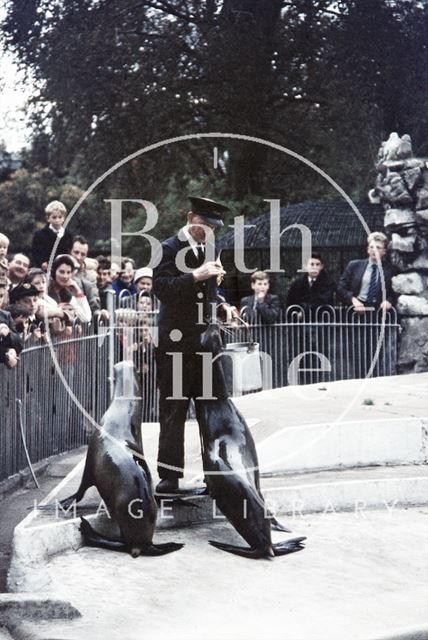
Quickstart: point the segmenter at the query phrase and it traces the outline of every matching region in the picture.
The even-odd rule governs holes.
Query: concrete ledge
[[[244,414],[256,443],[259,462],[259,469],[262,476],[322,470],[391,465],[428,464],[428,418],[418,417],[391,417],[350,421],[336,423],[328,422],[290,426],[280,426],[271,418],[256,418],[249,408],[245,408]],[[187,478],[203,477],[200,455],[200,442],[197,423],[190,420],[186,425],[186,455],[185,474]],[[154,469],[156,465],[157,447],[159,432],[159,423],[143,424],[144,449],[149,466]],[[263,404],[263,397],[265,392],[253,396],[259,396],[258,405]],[[251,402],[257,402],[255,397]]]
[[[262,473],[277,473],[290,471],[341,468],[349,468],[385,464],[395,465],[427,463],[428,421],[418,418],[392,420],[388,418],[374,422],[360,421],[350,423],[309,425],[283,429],[258,444],[259,465]]]
[[[428,464],[428,413],[427,408],[428,374],[414,374],[363,380],[352,380],[277,389],[244,396],[233,400],[246,419],[257,446],[261,475],[307,471],[361,467],[376,465]],[[196,422],[190,420],[186,426],[186,453],[185,474],[188,479],[202,474],[199,433]],[[151,470],[156,468],[159,427],[157,423],[145,423],[143,427],[144,450]]]

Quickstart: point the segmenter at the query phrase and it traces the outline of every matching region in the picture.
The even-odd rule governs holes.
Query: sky
[[[18,151],[28,143],[29,133],[26,123],[26,102],[31,94],[31,87],[25,84],[22,76],[19,72],[12,56],[8,53],[0,46],[0,142],[4,141],[8,151]],[[0,6],[0,23],[4,16],[4,9]]]

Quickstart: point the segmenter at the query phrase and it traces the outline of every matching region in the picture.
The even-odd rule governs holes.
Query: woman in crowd
[[[51,274],[51,280],[49,286],[49,295],[57,302],[59,306],[65,310],[72,309],[79,320],[84,323],[90,323],[92,316],[88,301],[85,295],[77,282],[73,276],[75,272],[75,266],[73,258],[67,254],[62,254],[55,259],[52,265]]]

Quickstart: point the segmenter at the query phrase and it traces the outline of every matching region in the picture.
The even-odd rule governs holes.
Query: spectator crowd
[[[80,327],[93,321],[104,322],[109,321],[108,300],[109,294],[118,301],[113,307],[124,305],[127,297],[136,296],[143,342],[147,343],[148,325],[154,310],[154,298],[152,294],[152,270],[148,268],[137,269],[132,258],[123,258],[121,266],[113,263],[104,255],[93,258],[89,257],[89,242],[81,235],[73,236],[63,227],[67,211],[63,203],[53,200],[45,209],[46,225],[35,232],[32,243],[31,256],[21,253],[9,255],[9,238],[0,232],[0,361],[8,368],[16,367],[25,342],[30,339],[45,341],[47,332],[62,339],[76,335]],[[51,259],[49,275],[47,270]]]
[[[21,253],[8,256],[9,238],[0,232],[0,361],[8,368],[16,367],[26,339],[45,340],[47,332],[64,340],[82,325],[94,321],[106,323],[109,319],[108,295],[116,299],[118,325],[122,327],[119,336],[123,348],[127,347],[126,326],[132,324],[140,326],[140,336],[131,340],[130,348],[148,350],[151,346],[151,327],[158,302],[152,293],[153,271],[148,267],[137,268],[133,258],[123,258],[121,265],[115,264],[107,256],[89,257],[89,242],[81,235],[72,236],[64,226],[67,210],[60,201],[52,201],[46,208],[46,225],[34,233],[31,256]],[[299,305],[303,313],[310,318],[314,309],[338,302],[352,307],[359,315],[372,308],[389,309],[394,303],[391,281],[393,274],[392,265],[386,260],[387,238],[380,231],[368,235],[367,258],[350,261],[337,284],[330,276],[320,253],[312,253],[304,272],[291,283],[286,298],[286,306]],[[266,324],[279,322],[281,311],[280,297],[270,292],[269,273],[257,270],[251,277],[251,294],[241,299],[239,309],[230,305],[219,289],[219,299],[225,319],[232,324],[241,320],[250,324],[256,321]],[[126,313],[127,302],[137,300],[133,314]],[[51,264],[48,278],[49,260]]]

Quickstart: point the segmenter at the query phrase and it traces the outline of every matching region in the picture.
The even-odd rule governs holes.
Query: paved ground
[[[82,548],[53,557],[44,565],[40,576],[43,594],[68,600],[82,612],[82,619],[65,622],[38,622],[27,628],[26,638],[65,640],[124,640],[153,640],[171,636],[176,640],[220,640],[250,640],[266,636],[283,640],[378,640],[388,638],[428,639],[428,507],[383,509],[361,513],[328,513],[295,518],[292,523],[293,533],[308,535],[306,550],[271,561],[252,561],[227,554],[208,545],[208,539],[240,542],[232,528],[221,521],[178,530],[157,530],[157,541],[177,540],[186,543],[182,551],[160,558],[137,558],[96,549]],[[359,382],[334,383],[330,388],[304,388],[304,393],[330,398],[330,402],[310,402],[294,395],[290,389],[281,402],[277,391],[268,392],[262,404],[256,396],[239,399],[240,409],[252,420],[257,441],[269,436],[279,417],[288,427],[330,420],[351,404],[353,408],[342,419],[351,420],[407,419],[427,415],[426,390],[428,374],[370,381],[355,395]],[[81,456],[80,452],[55,461],[42,481],[42,490],[22,489],[0,502],[0,577],[3,586],[13,527],[26,515],[35,498],[39,501],[67,474]],[[196,459],[196,431],[189,440],[188,460],[196,464],[191,476],[198,473],[201,461]],[[148,450],[155,452],[158,431],[154,427],[143,435]],[[268,423],[267,429],[255,422],[261,411]],[[283,539],[284,534],[274,533],[275,540]]]
[[[223,524],[157,532],[157,541],[180,541],[187,544],[182,550],[164,557],[132,559],[129,555],[87,548],[54,557],[47,564],[46,592],[58,598],[67,599],[82,612],[82,619],[65,622],[38,622],[36,627],[38,639],[101,640],[157,640],[170,636],[177,640],[258,640],[263,637],[285,640],[363,640],[396,636],[411,628],[425,629],[428,638],[428,507],[389,512],[368,510],[364,515],[349,513],[311,516],[294,522],[294,532],[308,536],[307,546],[303,551],[271,561],[246,559],[225,553],[208,545],[208,539],[241,542],[228,524]],[[283,539],[285,534],[275,532],[275,540]]]

